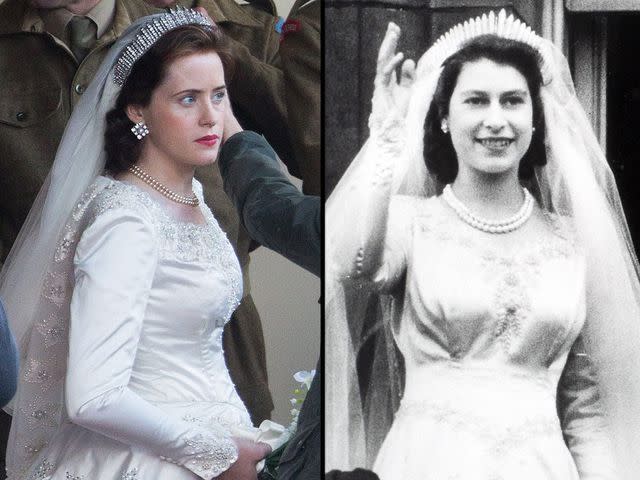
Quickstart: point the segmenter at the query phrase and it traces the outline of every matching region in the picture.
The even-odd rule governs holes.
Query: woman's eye
[[[212,97],[213,102],[218,104],[222,102],[224,99],[226,94],[224,91],[221,91],[213,93],[213,99]]]
[[[195,103],[195,97],[191,95],[187,95],[189,96],[186,96],[181,99],[181,103],[184,105],[193,105],[191,104]]]
[[[469,97],[466,101],[465,103],[467,103],[471,105],[481,105],[485,103],[486,103],[486,99],[485,99],[482,97]]]
[[[512,96],[514,97],[508,97],[504,99],[504,103],[509,106],[515,106],[524,103],[524,99],[522,97],[516,96]]]

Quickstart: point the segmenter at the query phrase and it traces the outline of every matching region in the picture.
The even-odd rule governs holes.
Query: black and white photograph
[[[327,479],[430,480],[476,479],[577,480],[638,478],[640,454],[640,285],[636,246],[640,240],[637,193],[640,74],[633,51],[640,20],[640,2],[571,0],[506,1],[325,0],[325,91],[325,470]]]

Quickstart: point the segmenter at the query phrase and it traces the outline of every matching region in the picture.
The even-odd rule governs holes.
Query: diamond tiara
[[[135,62],[150,49],[153,44],[166,33],[178,27],[185,25],[194,24],[209,27],[215,26],[208,18],[197,11],[192,9],[187,9],[178,5],[142,27],[134,40],[122,51],[114,69],[113,75],[115,84],[119,86],[123,86]]]
[[[511,15],[507,16],[506,12],[503,8],[497,15],[492,11],[487,14],[466,21],[453,27],[439,38],[428,52],[429,57],[427,61],[429,65],[439,66],[449,57],[461,49],[464,44],[473,38],[483,35],[495,35],[505,38],[525,43],[538,51],[544,57],[542,46],[542,39],[528,25]]]

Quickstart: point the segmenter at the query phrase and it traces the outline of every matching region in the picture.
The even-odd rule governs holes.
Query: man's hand
[[[233,112],[229,96],[228,91],[224,101],[225,103],[225,113],[224,122],[223,135],[222,139],[223,143],[229,138],[236,133],[244,130],[237,120]]]

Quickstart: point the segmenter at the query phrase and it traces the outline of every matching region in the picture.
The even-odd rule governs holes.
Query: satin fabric
[[[74,284],[70,310],[69,352],[66,379],[65,404],[51,407],[64,409],[66,419],[47,446],[43,448],[35,465],[23,478],[54,479],[82,478],[121,479],[169,478],[174,479],[215,478],[238,458],[233,436],[257,438],[259,431],[251,425],[249,414],[234,387],[225,364],[222,346],[222,329],[243,295],[240,266],[231,246],[207,207],[201,203],[206,225],[183,223],[170,217],[150,195],[134,186],[100,176],[90,190],[99,191],[87,205],[79,205],[85,225],[74,255]],[[201,185],[194,181],[194,191],[202,199]]]
[[[396,196],[391,201],[382,265],[373,279],[378,289],[395,295],[402,306],[393,326],[394,337],[405,359],[406,385],[400,405],[372,469],[384,480],[407,479],[482,479],[579,480],[616,478],[595,379],[579,338],[585,322],[585,259],[566,220],[537,210],[538,220],[516,239],[479,232],[462,222],[440,197],[425,198]]]

